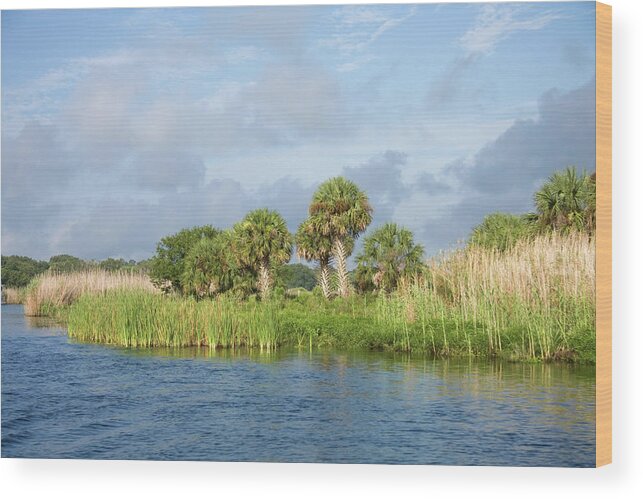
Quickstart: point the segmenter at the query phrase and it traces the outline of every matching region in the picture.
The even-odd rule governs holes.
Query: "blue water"
[[[560,365],[534,365],[434,360],[382,353],[325,351],[217,352],[202,349],[162,350],[132,350],[71,342],[62,329],[50,323],[24,318],[21,306],[2,305],[2,457],[305,462],[547,466],[593,466],[595,461],[595,429],[594,414],[595,368]]]

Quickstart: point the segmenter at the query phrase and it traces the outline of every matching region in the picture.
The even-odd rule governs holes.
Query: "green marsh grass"
[[[163,347],[256,348],[270,351],[284,344],[306,348],[374,349],[422,353],[437,357],[473,356],[506,358],[516,360],[560,360],[593,362],[595,358],[594,244],[585,235],[552,235],[536,238],[503,252],[471,247],[442,255],[428,262],[426,273],[406,282],[393,294],[356,295],[328,301],[312,292],[263,302],[252,299],[244,301],[224,296],[201,300],[157,293],[145,286],[133,287],[122,286],[79,294],[66,308],[69,336],[78,340],[132,347]]]
[[[261,349],[275,349],[279,342],[279,319],[274,306],[269,303],[243,302],[230,298],[222,298],[198,301],[193,298],[160,295],[138,290],[113,290],[100,295],[87,294],[81,297],[71,306],[68,318],[68,335],[78,340],[132,347],[167,347],[206,346],[217,348],[257,347]]]

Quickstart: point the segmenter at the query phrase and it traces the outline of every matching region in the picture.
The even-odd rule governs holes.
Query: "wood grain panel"
[[[596,158],[597,204],[596,262],[597,282],[596,332],[597,336],[596,403],[596,466],[601,466],[612,462],[612,292],[612,230],[611,226],[612,208],[611,198],[612,184],[612,33],[611,6],[597,3],[596,8]]]

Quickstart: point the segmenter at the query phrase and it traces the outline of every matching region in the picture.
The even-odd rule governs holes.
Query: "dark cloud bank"
[[[495,140],[481,149],[470,162],[462,160],[453,162],[444,169],[459,180],[458,194],[461,200],[454,204],[439,219],[433,219],[425,225],[421,237],[424,241],[428,241],[428,249],[433,252],[466,238],[471,228],[482,221],[485,215],[497,211],[520,213],[533,210],[533,194],[554,171],[570,166],[595,172],[595,84],[593,80],[581,87],[567,93],[551,90],[542,95],[539,101],[539,115],[537,119],[517,121]]]

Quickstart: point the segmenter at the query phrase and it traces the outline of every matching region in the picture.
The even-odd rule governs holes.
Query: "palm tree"
[[[181,285],[185,292],[192,293],[200,297],[222,293],[232,288],[238,270],[230,250],[231,233],[227,232],[222,232],[213,238],[204,238],[194,245],[185,258],[184,269],[181,279]]]
[[[321,184],[314,194],[309,210],[309,220],[314,232],[329,241],[331,246],[331,252],[337,268],[338,296],[349,296],[350,290],[349,276],[347,269],[347,259],[353,249],[346,245],[347,240],[354,241],[360,234],[366,230],[372,219],[372,208],[365,193],[360,190],[356,184],[342,177],[335,177]]]
[[[332,295],[331,282],[332,243],[330,238],[322,236],[320,233],[316,232],[313,222],[307,218],[299,227],[295,238],[297,247],[297,252],[298,256],[308,261],[315,261],[319,262],[318,283],[325,298],[329,299]],[[344,246],[348,251],[352,251],[353,239],[348,239],[344,242]]]
[[[593,231],[595,207],[595,184],[585,172],[578,174],[575,167],[568,167],[565,171],[554,173],[543,186],[534,196],[539,219],[543,226],[556,230],[567,230],[571,228]]]
[[[275,265],[287,263],[290,259],[292,252],[292,237],[287,228],[286,222],[278,212],[263,208],[255,210],[247,214],[245,218],[234,226],[234,252],[240,264],[249,266],[257,272],[257,286],[261,299],[265,300],[269,297],[273,282],[272,269]]]
[[[376,288],[386,291],[394,290],[402,277],[411,276],[421,270],[424,251],[422,246],[414,243],[412,231],[393,223],[387,223],[373,232],[365,240],[363,249],[357,260],[359,270],[372,269],[372,279]]]
[[[332,246],[329,239],[321,236],[316,232],[309,220],[305,220],[299,227],[295,237],[295,241],[297,248],[297,252],[298,256],[309,261],[319,261],[319,267],[318,282],[322,290],[324,297],[328,299],[331,297],[330,280],[330,264],[332,256]]]

